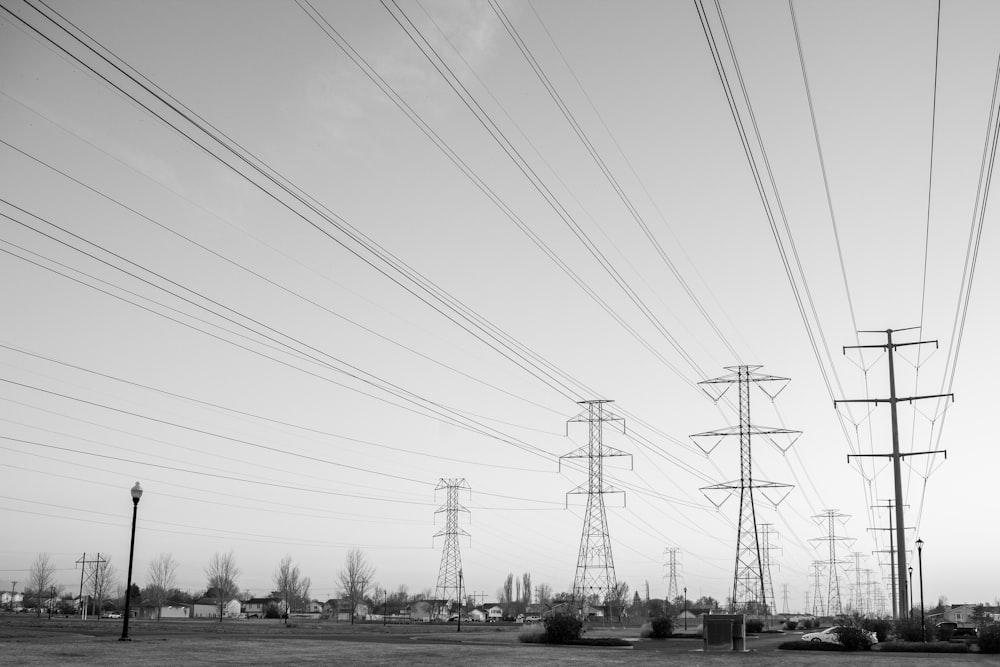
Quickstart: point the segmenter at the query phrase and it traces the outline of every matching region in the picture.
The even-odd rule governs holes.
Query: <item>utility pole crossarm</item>
[[[857,399],[834,399],[834,405],[841,403],[871,403],[875,404],[884,403],[892,403],[911,402],[915,400],[920,400],[932,398],[940,398],[949,397],[954,402],[954,393],[946,393],[948,394],[925,395],[908,397]]]
[[[929,451],[891,453],[849,454],[847,456],[847,462],[849,463],[851,458],[874,457],[888,457],[893,458],[897,457],[902,460],[909,456],[925,455],[940,454],[938,453],[944,454],[946,460],[947,458],[947,450],[927,450]]]
[[[896,402],[911,402],[915,400],[919,400],[933,398],[941,398],[946,397],[951,398],[952,402],[954,402],[954,393],[945,393],[947,394],[926,395],[907,397],[896,398]]]

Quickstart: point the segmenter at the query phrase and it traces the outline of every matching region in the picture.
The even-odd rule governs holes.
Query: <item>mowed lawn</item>
[[[940,655],[861,653],[824,653],[779,651],[777,645],[799,635],[765,635],[748,639],[749,653],[703,653],[697,639],[639,640],[637,628],[591,629],[587,636],[615,636],[633,640],[631,648],[562,647],[519,643],[519,627],[466,624],[459,635],[455,625],[380,626],[308,621],[288,625],[265,620],[215,622],[183,620],[130,622],[130,642],[120,642],[121,621],[0,617],[0,663],[7,665],[139,665],[258,664],[399,665],[436,667],[459,664],[492,665],[653,665],[799,665],[811,667],[869,665],[914,667],[969,664],[1000,665],[1000,658],[980,655]]]

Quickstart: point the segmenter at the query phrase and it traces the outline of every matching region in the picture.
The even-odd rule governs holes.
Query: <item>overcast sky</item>
[[[981,173],[992,164],[1000,3],[950,0],[937,2],[725,1],[703,7],[763,187],[759,189],[695,2],[522,1],[74,2],[2,0],[0,16],[0,375],[1,577],[22,582],[38,553],[50,553],[62,584],[76,592],[82,553],[108,555],[123,574],[127,565],[132,483],[141,481],[134,579],[143,586],[149,561],[168,552],[180,563],[178,587],[204,591],[210,556],[234,550],[243,591],[267,593],[281,557],[292,555],[320,598],[337,595],[337,573],[349,548],[365,551],[382,586],[434,589],[441,557],[441,478],[467,480],[461,552],[467,588],[493,597],[509,571],[564,592],[572,587],[582,525],[586,467],[559,458],[588,442],[577,401],[609,398],[627,428],[606,430],[605,443],[632,455],[607,461],[605,482],[626,493],[605,495],[617,577],[642,594],[666,595],[665,549],[679,548],[679,587],[723,600],[732,592],[738,497],[716,507],[700,488],[739,479],[739,443],[731,438],[706,455],[687,436],[737,424],[734,388],[717,407],[696,385],[742,363],[792,380],[775,401],[754,390],[752,422],[804,432],[785,454],[761,438],[753,443],[753,479],[794,485],[777,509],[757,496],[758,523],[773,523],[772,573],[779,611],[804,608],[812,561],[830,558],[816,514],[835,508],[843,600],[852,599],[854,551],[871,580],[888,584],[888,514],[875,508],[894,495],[890,460],[847,456],[891,451],[888,406],[835,408],[832,400],[889,396],[887,356],[842,351],[843,346],[885,343],[885,335],[854,332],[919,327],[893,339],[940,343],[900,349],[896,365],[899,396],[955,393],[955,402],[926,400],[900,406],[901,449],[949,453],[905,458],[903,465],[908,550],[922,537],[925,595],[960,603],[1000,597],[996,531],[990,523],[1000,457],[990,416],[996,412],[998,213]]]

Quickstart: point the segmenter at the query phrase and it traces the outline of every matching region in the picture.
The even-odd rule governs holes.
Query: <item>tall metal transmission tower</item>
[[[461,600],[461,584],[460,580],[462,568],[459,540],[459,536],[469,536],[469,533],[460,527],[458,516],[460,512],[469,512],[459,501],[459,493],[464,490],[471,492],[471,488],[464,478],[442,479],[435,488],[435,493],[439,490],[446,489],[446,503],[434,513],[438,514],[444,512],[446,517],[444,526],[433,537],[445,536],[435,594],[435,599],[444,601]]]
[[[740,365],[725,368],[730,374],[698,383],[709,397],[718,402],[733,384],[738,384],[740,425],[692,435],[694,441],[708,455],[727,436],[738,435],[740,439],[740,479],[703,488],[703,492],[711,490],[725,490],[728,496],[738,492],[740,500],[733,592],[730,604],[731,612],[766,613],[768,604],[774,604],[766,588],[754,493],[758,489],[776,507],[792,489],[791,485],[759,480],[753,478],[751,444],[752,436],[764,436],[774,445],[784,452],[791,447],[802,432],[781,428],[759,427],[752,424],[750,418],[750,385],[755,384],[773,400],[790,381],[786,378],[755,373],[761,366]],[[763,388],[766,383],[777,383],[777,389],[772,393]],[[784,436],[789,442],[783,447],[775,440],[775,436]],[[768,491],[781,491],[781,496],[768,498]],[[707,450],[700,441],[712,443]]]
[[[889,553],[890,557],[890,578],[892,597],[892,612],[893,618],[899,618],[901,615],[901,610],[907,607],[907,600],[904,598],[900,598],[897,606],[897,586],[895,566],[895,549],[893,545],[891,534],[895,532],[893,525],[893,513],[894,505],[891,500],[886,500],[884,505],[873,505],[869,507],[872,509],[888,509],[889,527],[887,528],[882,527],[872,528],[869,530],[884,531],[890,531],[889,550],[880,550],[873,552],[877,554]]]
[[[895,350],[900,347],[933,343],[937,347],[937,341],[918,341],[903,343],[893,343],[892,337],[893,329],[882,331],[861,331],[857,333],[885,333],[888,341],[884,344],[872,345],[845,346],[844,351],[848,349],[881,349],[887,351],[888,363],[890,398],[834,400],[835,406],[840,403],[886,403],[890,405],[892,448],[891,453],[880,453],[848,455],[848,462],[852,457],[888,457],[892,459],[893,465],[895,499],[897,568],[896,575],[899,587],[899,602],[895,618],[902,618],[903,607],[910,598],[907,583],[906,547],[903,506],[901,460],[907,456],[941,453],[936,451],[900,453],[898,427],[897,406],[898,402],[910,402],[922,399],[951,397],[954,401],[954,394],[925,395],[902,398],[896,397],[894,357]],[[919,327],[912,327],[907,329],[896,330],[896,332],[911,330]],[[897,604],[894,598],[893,607],[897,609]],[[946,457],[946,450],[942,450]]]
[[[680,594],[677,583],[677,555],[679,548],[674,547],[672,548],[667,548],[664,553],[669,556],[668,565],[668,575],[669,579],[667,595],[667,601],[671,602],[677,598]]]
[[[852,606],[854,612],[865,615],[871,611],[865,606],[865,592],[861,580],[862,575],[865,571],[861,567],[861,559],[865,554],[858,552],[853,552],[849,555],[854,559],[854,567],[851,571],[855,574],[853,587]]]
[[[770,607],[769,612],[772,613],[776,610],[777,602],[774,591],[771,569],[771,560],[770,553],[773,549],[780,550],[780,547],[772,546],[771,537],[777,535],[777,531],[774,528],[773,524],[767,523],[761,523],[760,527],[762,562],[762,569],[764,577],[764,588],[768,596]]]
[[[825,521],[827,525],[827,533],[825,537],[813,538],[809,541],[818,542],[822,541],[828,543],[828,552],[827,569],[828,579],[826,600],[827,614],[832,615],[838,615],[842,613],[842,606],[839,573],[839,566],[846,562],[837,559],[836,550],[837,542],[849,540],[846,536],[836,536],[836,524],[839,520],[849,518],[835,509],[827,509],[822,514],[811,517],[819,522]]]
[[[605,483],[603,476],[603,462],[605,458],[631,455],[603,444],[603,425],[607,422],[622,421],[624,429],[624,419],[608,409],[605,405],[614,401],[596,399],[578,402],[586,408],[579,415],[567,421],[567,434],[570,422],[585,422],[589,425],[588,444],[560,457],[560,469],[564,458],[585,458],[588,464],[588,481],[566,494],[587,494],[587,501],[573,586],[573,597],[580,604],[587,604],[596,596],[599,605],[612,598],[617,586],[610,536],[607,523],[604,495],[611,493],[624,493]]]
[[[813,580],[812,613],[813,616],[820,616],[825,614],[825,610],[823,604],[823,599],[821,583],[822,577],[821,577],[823,565],[823,561],[813,561],[811,564],[813,571],[812,576]]]
[[[782,614],[790,614],[789,609],[788,584],[782,584],[783,597],[781,611]]]

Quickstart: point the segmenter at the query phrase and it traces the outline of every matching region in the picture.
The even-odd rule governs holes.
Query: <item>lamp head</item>
[[[916,540],[916,545],[918,549],[918,551],[922,549],[924,542],[921,538]]]
[[[137,481],[131,489],[131,496],[134,504],[138,504],[139,501],[143,493],[140,483]]]

